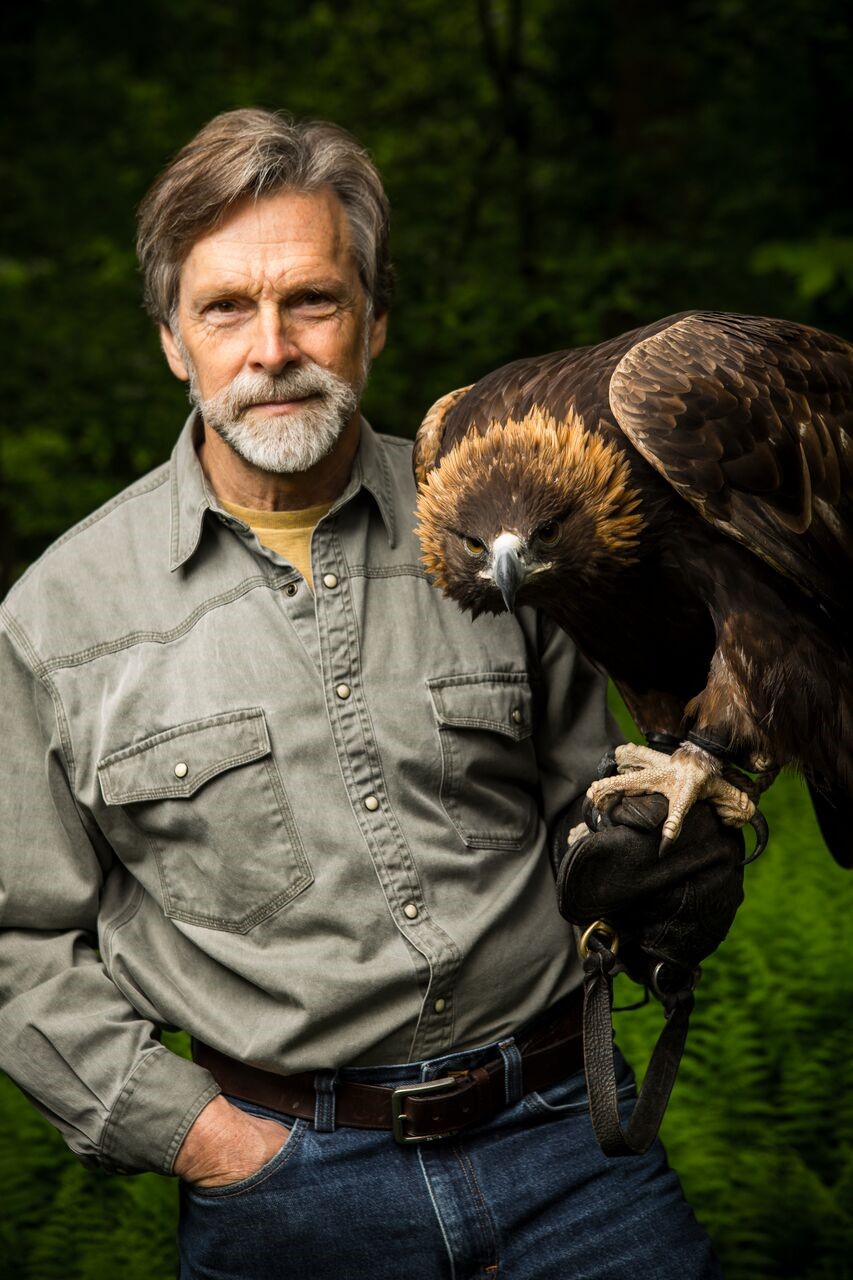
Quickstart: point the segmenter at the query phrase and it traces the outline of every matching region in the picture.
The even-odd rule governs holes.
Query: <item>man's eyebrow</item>
[[[281,295],[285,300],[297,298],[307,293],[324,293],[343,298],[347,297],[351,292],[351,287],[345,280],[336,276],[322,277],[308,276],[303,279],[290,282],[282,288]],[[201,308],[213,302],[230,298],[254,296],[256,291],[247,285],[244,279],[229,282],[225,280],[201,286],[193,294],[190,300],[194,308]]]
[[[338,277],[311,277],[299,282],[295,282],[284,290],[285,296],[297,296],[307,293],[326,293],[344,297],[351,291],[350,286],[346,281]]]

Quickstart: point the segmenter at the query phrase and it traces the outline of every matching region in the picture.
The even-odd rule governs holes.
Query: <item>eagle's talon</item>
[[[591,787],[586,793],[582,807],[582,817],[591,831],[598,831],[604,828],[609,828],[613,825],[608,814],[597,807],[590,795]]]
[[[746,866],[756,860],[763,852],[767,845],[769,838],[769,829],[766,819],[757,807],[749,820],[749,824],[753,827],[756,835],[756,844],[751,854],[744,858],[742,865]]]
[[[662,838],[672,843],[676,841],[681,833],[682,825],[681,819],[668,818],[663,824],[662,829]]]
[[[698,800],[705,799],[712,803],[723,823],[739,827],[752,820],[756,810],[752,798],[742,789],[721,776],[718,760],[693,744],[685,744],[671,756],[641,745],[629,743],[616,748],[617,776],[598,780],[590,786],[588,794],[601,812],[609,812],[623,797],[659,793],[668,801],[668,813],[662,827],[660,848],[663,852],[679,838],[685,816]]]

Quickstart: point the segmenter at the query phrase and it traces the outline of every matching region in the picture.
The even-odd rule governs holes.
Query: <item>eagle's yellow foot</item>
[[[668,815],[663,825],[661,846],[662,850],[678,838],[687,812],[698,800],[707,799],[713,804],[723,822],[730,825],[741,826],[749,822],[756,812],[756,807],[748,795],[720,776],[721,764],[714,756],[691,743],[684,743],[670,756],[638,744],[626,744],[616,748],[616,759],[620,774],[593,782],[586,793],[596,807],[605,812],[615,805],[621,795],[662,794],[669,802]]]

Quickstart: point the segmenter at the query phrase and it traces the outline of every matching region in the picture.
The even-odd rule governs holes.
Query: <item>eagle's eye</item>
[[[553,545],[558,541],[560,534],[560,526],[557,520],[549,520],[537,529],[535,535],[539,542],[547,546]]]
[[[485,543],[481,540],[477,538],[466,535],[463,539],[463,544],[469,555],[476,557],[483,555],[486,550]]]

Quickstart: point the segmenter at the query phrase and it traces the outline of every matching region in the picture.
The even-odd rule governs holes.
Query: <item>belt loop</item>
[[[498,1046],[504,1066],[504,1078],[505,1100],[507,1105],[517,1102],[523,1097],[523,1074],[522,1057],[514,1038],[500,1042]]]
[[[316,1132],[332,1132],[336,1129],[335,1118],[335,1086],[338,1074],[337,1070],[316,1072],[314,1079],[315,1099],[315,1109],[314,1124]]]

